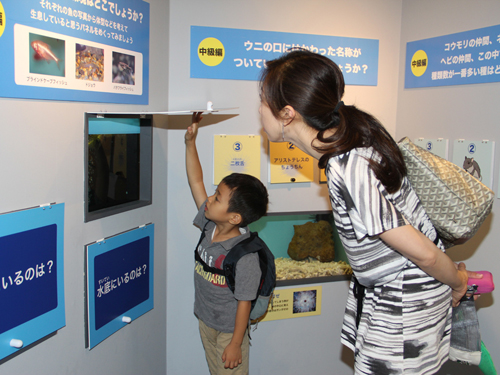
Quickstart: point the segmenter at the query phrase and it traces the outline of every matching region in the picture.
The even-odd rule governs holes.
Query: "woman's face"
[[[261,123],[264,129],[267,134],[270,141],[274,142],[278,142],[283,141],[282,130],[282,124],[279,120],[275,118],[265,100],[261,100],[261,104],[259,110]]]

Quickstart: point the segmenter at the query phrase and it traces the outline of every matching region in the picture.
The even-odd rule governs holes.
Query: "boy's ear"
[[[242,218],[240,214],[236,213],[232,213],[230,218],[229,220],[230,224],[237,226],[242,222]]]

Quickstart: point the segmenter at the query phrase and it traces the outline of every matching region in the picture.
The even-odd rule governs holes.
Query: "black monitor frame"
[[[84,222],[88,222],[124,212],[152,204],[152,140],[153,118],[153,114],[127,113],[89,113],[85,113],[84,128]],[[98,209],[89,210],[90,205],[89,190],[90,192],[89,169],[89,159],[90,155],[89,146],[89,123],[94,119],[104,119],[113,121],[113,119],[139,119],[140,126],[138,151],[138,155],[133,156],[137,158],[139,171],[137,176],[138,192],[136,199],[124,203],[114,204],[110,206]]]

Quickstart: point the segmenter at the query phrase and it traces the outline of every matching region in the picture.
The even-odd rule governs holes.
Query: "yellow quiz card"
[[[270,183],[310,182],[314,180],[314,158],[308,155],[289,142],[270,142]]]
[[[248,174],[260,179],[260,165],[261,143],[261,137],[257,135],[214,135],[214,185],[218,185],[224,177],[232,173],[243,173]]]

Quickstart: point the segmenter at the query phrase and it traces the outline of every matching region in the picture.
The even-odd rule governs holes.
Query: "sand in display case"
[[[352,273],[344,250],[334,223],[332,212],[271,213],[250,225],[250,230],[258,232],[260,236],[266,243],[275,256],[277,279],[277,285],[281,286],[320,282],[325,282],[349,279]]]

